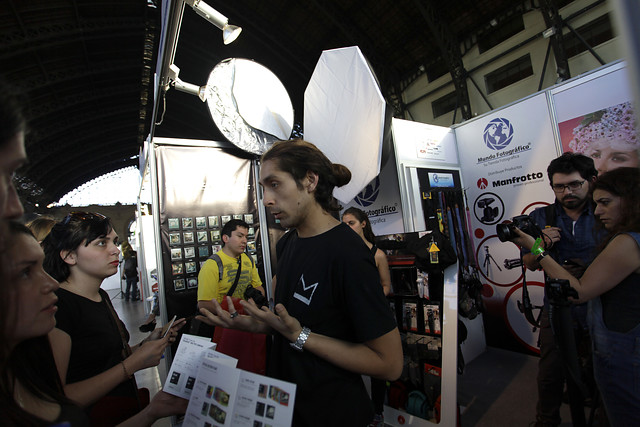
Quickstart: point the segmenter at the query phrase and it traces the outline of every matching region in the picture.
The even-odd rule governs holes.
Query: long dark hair
[[[337,212],[342,208],[333,195],[333,189],[347,184],[351,179],[351,173],[347,167],[341,164],[332,163],[315,145],[300,139],[276,142],[261,158],[262,162],[272,160],[277,162],[279,169],[292,175],[299,189],[302,189],[302,181],[309,170],[318,175],[318,182],[314,194],[315,199],[326,212]]]
[[[343,212],[343,217],[347,214],[354,216],[357,220],[361,222],[365,222],[365,225],[363,229],[363,233],[366,240],[375,245],[375,236],[372,230],[371,224],[369,219],[366,213],[360,209],[354,207],[350,207]]]
[[[33,395],[42,400],[62,404],[72,403],[64,394],[62,383],[60,379],[47,335],[25,340],[17,344],[14,348],[3,351],[0,369],[0,412],[2,416],[2,421],[4,425],[39,426],[43,425],[43,420],[23,410],[14,399],[16,380]],[[6,305],[12,303],[9,290],[11,285],[6,274],[2,278],[2,284],[0,288],[0,298],[5,301],[4,308],[0,313],[2,324],[0,336],[5,347],[7,342],[8,329],[15,325],[18,319],[9,319]],[[16,222],[9,222],[3,231],[10,244],[17,236],[26,235],[35,238],[28,228]],[[7,264],[11,258],[9,253],[4,253],[2,257],[3,271],[8,271]]]
[[[59,282],[65,281],[69,277],[70,273],[69,265],[61,258],[60,251],[74,251],[82,244],[87,247],[94,239],[106,236],[114,229],[110,219],[98,213],[84,212],[72,212],[61,221],[54,225],[49,234],[42,243],[45,255],[44,266],[46,272]]]
[[[594,185],[594,190],[603,190],[621,198],[621,205],[620,220],[610,232],[612,235],[621,232],[627,232],[629,231],[640,232],[640,169],[636,167],[622,167],[605,172],[599,176]]]

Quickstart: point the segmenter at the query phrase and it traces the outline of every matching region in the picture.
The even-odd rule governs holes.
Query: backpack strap
[[[220,257],[216,252],[215,254],[211,255],[208,259],[214,260],[217,263],[219,272],[219,281],[221,281],[223,277],[223,265],[222,261]]]
[[[545,208],[545,214],[546,226],[555,227],[556,225],[556,214],[555,203],[554,203],[547,205]]]

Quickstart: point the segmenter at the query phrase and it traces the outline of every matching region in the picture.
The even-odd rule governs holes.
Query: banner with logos
[[[348,203],[343,206],[345,210],[350,207],[355,207],[362,210],[366,213],[370,220],[373,232],[376,236],[380,236],[399,233],[403,233],[403,222],[398,179],[395,160],[392,156],[382,168],[380,174],[375,178],[353,199]]]
[[[459,126],[455,128],[461,167],[467,189],[467,201],[471,214],[471,222],[475,256],[483,284],[487,344],[502,347],[527,348],[533,352],[537,351],[537,333],[518,308],[518,303],[522,298],[522,286],[523,274],[518,247],[514,243],[500,241],[496,233],[496,225],[515,216],[529,213],[537,207],[546,205],[554,201],[554,195],[549,186],[546,169],[550,161],[557,156],[553,127],[546,94],[542,93]],[[541,272],[528,272],[526,278],[528,291],[532,304],[537,307],[542,305],[544,280]],[[535,318],[539,312],[537,308],[532,312]]]

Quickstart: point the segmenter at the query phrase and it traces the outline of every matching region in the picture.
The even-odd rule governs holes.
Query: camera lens
[[[512,231],[513,224],[497,224],[496,227],[496,232],[500,241],[502,242],[506,242],[511,240],[515,237]]]

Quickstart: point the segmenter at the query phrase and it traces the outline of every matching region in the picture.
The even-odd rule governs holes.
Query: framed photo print
[[[195,256],[195,248],[192,246],[188,246],[190,247],[184,247],[184,257],[187,258],[194,258]]]
[[[187,288],[189,289],[193,289],[198,287],[198,281],[196,277],[190,277],[192,278],[187,278]]]
[[[171,230],[177,230],[181,227],[180,226],[179,218],[168,218],[168,229]]]
[[[253,214],[244,214],[244,221],[248,224],[250,225],[253,224]]]
[[[179,232],[177,233],[169,233],[169,241],[170,245],[177,245],[181,244],[181,236]]]
[[[199,246],[198,249],[198,257],[202,258],[211,256],[210,255],[209,246]]]
[[[222,215],[221,218],[221,226],[225,226],[224,225],[231,220],[231,216],[229,215]]]
[[[191,273],[195,273],[197,270],[197,266],[196,262],[190,261],[192,262],[186,262],[185,265],[185,270],[187,274]]]
[[[222,249],[222,245],[216,244],[218,245],[213,245],[212,248],[212,253],[216,253]]]
[[[247,244],[247,250],[250,252],[255,252],[256,250],[256,245],[255,241],[248,241]]]
[[[183,217],[182,220],[182,228],[185,229],[189,229],[193,228],[193,218],[189,217],[187,218]]]
[[[181,263],[172,263],[172,274],[174,275],[178,275],[183,274],[183,264]]]
[[[171,260],[178,260],[182,259],[182,248],[171,248]]]
[[[185,290],[185,280],[183,279],[175,279],[174,282],[174,290],[176,291],[180,291]]]
[[[215,216],[208,216],[208,220],[209,228],[218,228],[219,226],[219,219],[217,215]]]
[[[233,217],[233,219],[241,220],[243,219],[243,215],[241,214],[234,214]]]
[[[198,229],[202,229],[207,227],[207,218],[205,217],[197,217],[195,218],[196,222],[196,228]]]
[[[194,233],[192,232],[184,232],[183,235],[183,240],[185,244],[194,243]]]
[[[211,241],[216,242],[221,241],[221,231],[219,230],[211,230],[210,235],[211,233]]]
[[[247,236],[249,237],[253,237],[255,235],[255,231],[254,227],[249,227],[248,230]]]
[[[208,242],[208,234],[206,230],[204,231],[197,231],[196,235],[198,244],[199,243],[204,243]]]

